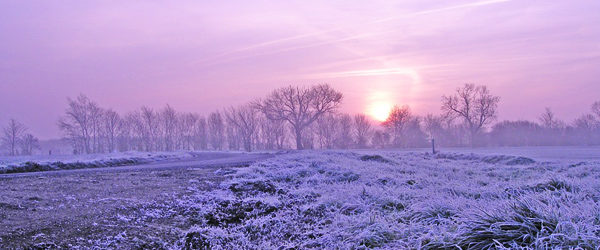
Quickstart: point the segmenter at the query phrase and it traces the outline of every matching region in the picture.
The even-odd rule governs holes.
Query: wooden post
[[[435,154],[436,154],[435,145],[435,139],[433,138],[431,139],[432,149],[432,153]]]

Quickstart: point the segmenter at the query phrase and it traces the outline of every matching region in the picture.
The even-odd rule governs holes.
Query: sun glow
[[[371,104],[370,103],[368,110],[369,115],[376,120],[381,122],[385,121],[388,117],[393,105],[391,103],[383,102],[376,102]]]
[[[389,68],[385,68],[369,70],[359,70],[340,73],[349,76],[371,76],[375,78],[369,80],[369,84],[367,92],[364,96],[364,101],[365,107],[364,112],[377,121],[382,122],[387,119],[394,105],[401,103],[406,103],[411,96],[419,87],[420,77],[417,71],[412,68],[404,67],[393,67]],[[384,63],[387,65],[393,63]]]

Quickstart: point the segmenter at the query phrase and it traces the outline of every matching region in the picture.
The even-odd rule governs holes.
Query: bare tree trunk
[[[302,129],[298,127],[295,127],[294,129],[295,131],[296,147],[299,151],[300,150],[304,149],[302,143]]]
[[[1,139],[4,144],[8,144],[10,148],[10,155],[14,157],[17,153],[17,149],[16,151],[17,144],[21,141],[22,137],[27,130],[27,129],[24,125],[17,121],[13,119],[12,118],[9,122],[8,126],[4,128],[4,134],[2,138]]]
[[[293,127],[296,137],[296,143],[297,149],[303,149],[302,134],[302,130],[308,127],[320,117],[325,114],[331,113],[336,110],[340,103],[343,95],[325,84],[314,86],[310,88],[303,88],[290,86],[275,90],[266,99],[257,101],[255,104],[269,120],[287,121]],[[307,145],[312,144],[307,142]]]

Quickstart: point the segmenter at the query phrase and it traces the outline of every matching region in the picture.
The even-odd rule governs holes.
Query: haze
[[[213,110],[240,104],[265,95],[275,88],[290,85],[327,83],[344,94],[343,112],[378,115],[375,111],[395,104],[409,105],[415,113],[440,113],[440,97],[467,83],[484,84],[503,100],[499,103],[499,119],[536,119],[546,106],[552,108],[561,119],[570,120],[588,111],[591,104],[600,97],[600,28],[600,1],[403,1],[251,1],[185,1],[164,3],[155,1],[5,1],[0,2],[0,124],[6,124],[9,118],[20,120],[42,139],[60,137],[56,123],[66,106],[66,98],[85,94],[105,107],[124,113],[142,106],[161,107],[168,103],[178,110],[207,113]]]

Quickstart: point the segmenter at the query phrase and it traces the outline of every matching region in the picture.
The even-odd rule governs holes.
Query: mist
[[[589,110],[579,111],[584,114],[572,121],[565,121],[556,116],[550,108],[543,110],[536,120],[497,120],[501,98],[495,95],[484,85],[465,84],[450,94],[442,96],[440,113],[430,114],[415,114],[408,105],[396,105],[390,110],[385,120],[380,122],[366,114],[340,112],[340,107],[343,103],[343,94],[327,85],[292,86],[276,89],[269,95],[241,105],[225,107],[205,114],[178,111],[168,104],[157,110],[146,106],[124,113],[119,113],[100,104],[84,95],[66,99],[68,104],[63,115],[56,118],[58,123],[49,125],[58,127],[63,136],[52,145],[41,147],[39,139],[30,133],[27,125],[13,119],[5,126],[2,138],[4,155],[53,154],[80,154],[140,151],[217,150],[242,151],[298,149],[399,149],[403,148],[448,147],[590,146],[600,145],[600,101],[590,104]]]
[[[73,98],[82,93],[103,106],[123,114],[145,105],[158,110],[168,103],[179,111],[205,114],[224,107],[241,105],[280,87],[326,83],[344,93],[345,99],[340,111],[351,114],[365,113],[378,104],[408,106],[417,114],[439,113],[441,96],[466,83],[485,85],[502,98],[498,119],[503,120],[536,120],[545,107],[549,107],[562,119],[569,122],[584,114],[598,98],[600,73],[596,70],[599,63],[598,44],[600,33],[596,26],[600,21],[597,1],[585,1],[574,3],[559,1],[454,1],[443,4],[433,2],[409,1],[402,4],[378,1],[368,8],[359,2],[288,1],[284,3],[248,3],[240,0],[218,3],[183,1],[176,5],[152,2],[107,3],[103,1],[67,1],[59,5],[42,1],[1,1],[0,6],[0,35],[0,124],[6,124],[13,118],[28,125],[30,132],[41,139],[54,139],[63,136],[55,123],[64,110],[67,96]]]
[[[204,1],[0,0],[0,249],[478,249],[600,249],[600,1],[518,0],[368,0]]]

